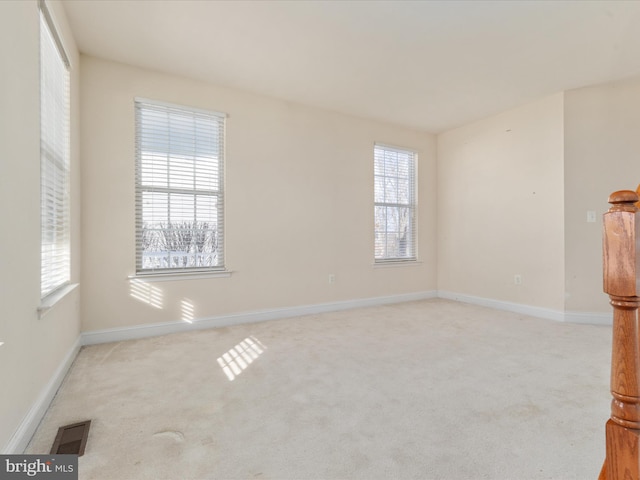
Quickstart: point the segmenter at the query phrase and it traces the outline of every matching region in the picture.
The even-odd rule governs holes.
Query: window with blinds
[[[136,260],[138,273],[172,273],[209,270],[224,270],[223,225],[224,202],[223,185],[225,115],[147,100],[137,99],[135,103],[136,119]]]
[[[69,63],[44,2],[40,1],[40,89],[41,157],[41,298],[45,297],[70,282],[70,210],[69,201],[70,172],[69,149],[70,108]]]
[[[376,144],[374,148],[374,203],[375,241],[374,246],[375,262],[415,261],[417,257],[416,246],[416,173],[417,153],[407,150]]]

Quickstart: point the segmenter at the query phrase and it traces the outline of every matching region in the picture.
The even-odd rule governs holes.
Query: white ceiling
[[[80,51],[87,54],[359,116],[383,120],[432,132],[446,130],[546,95],[573,88],[640,76],[640,1],[345,1],[313,1],[63,0]]]

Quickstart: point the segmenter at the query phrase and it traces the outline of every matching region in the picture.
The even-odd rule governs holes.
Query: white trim
[[[609,313],[585,312],[567,311],[565,314],[565,321],[570,323],[585,324],[595,325],[612,326],[613,324],[613,311]]]
[[[42,300],[40,305],[37,310],[39,318],[43,318],[48,312],[51,309],[61,300],[78,287],[78,282],[73,284],[68,284],[54,291],[48,295]]]
[[[563,311],[556,310],[497,300],[479,297],[447,291],[438,290],[438,298],[442,298],[496,309],[506,311],[557,321],[565,321],[565,316]]]
[[[65,357],[42,390],[37,398],[4,449],[3,454],[19,454],[24,452],[41,421],[48,409],[80,349],[81,337],[78,337]]]
[[[216,278],[223,278],[230,277],[233,272],[229,270],[222,270],[218,271],[206,271],[202,272],[194,271],[181,273],[177,272],[147,273],[138,273],[127,277],[129,281],[137,281],[145,283],[160,282],[168,281],[189,280]]]
[[[372,266],[375,269],[382,268],[382,269],[386,268],[403,267],[414,267],[423,266],[423,262],[418,260],[401,260],[397,261],[385,260],[386,261],[381,261],[373,263]]]
[[[92,331],[81,333],[81,345],[89,345],[130,340],[181,332],[251,323],[358,308],[375,306],[436,298],[441,298],[555,321],[599,325],[612,325],[612,315],[601,313],[565,312],[557,310],[479,297],[441,290],[436,291],[432,290],[413,293],[342,301],[337,302],[236,313],[197,319],[190,322],[177,321]]]
[[[67,55],[63,40],[59,34],[56,25],[57,22],[54,20],[54,16],[49,9],[46,4],[45,0],[39,0],[38,3],[39,8],[43,15],[57,47],[64,63],[67,69],[70,70],[71,68],[71,64],[69,56]]]
[[[539,318],[571,323],[610,326],[613,324],[613,313],[580,312],[570,311],[562,311],[503,301],[474,296],[448,291],[438,290],[437,295],[440,298],[472,304],[531,316]]]
[[[272,309],[223,315],[193,320],[191,323],[180,321],[135,326],[85,332],[81,334],[81,345],[89,345],[136,339],[194,330],[259,322],[277,319],[316,314],[355,308],[376,306],[435,298],[438,294],[435,290],[421,292],[334,302],[329,303]]]

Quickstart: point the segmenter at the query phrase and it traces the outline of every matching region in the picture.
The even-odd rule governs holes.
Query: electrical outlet
[[[335,282],[335,274],[329,274],[329,284],[334,284]]]
[[[517,285],[522,285],[523,281],[522,276],[523,275],[518,274],[514,275],[514,284]]]
[[[587,211],[587,222],[590,223],[595,223],[596,221],[596,211]]]

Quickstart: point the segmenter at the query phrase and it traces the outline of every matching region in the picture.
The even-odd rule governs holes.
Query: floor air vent
[[[84,453],[85,447],[87,442],[89,429],[91,420],[81,422],[68,425],[59,428],[53,445],[50,454],[76,454],[81,457]]]

